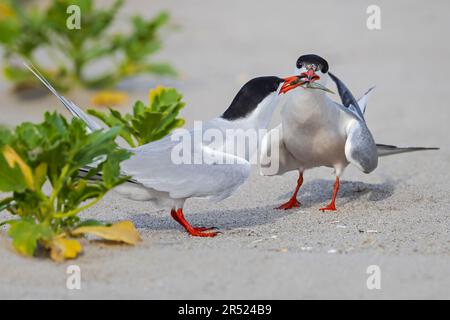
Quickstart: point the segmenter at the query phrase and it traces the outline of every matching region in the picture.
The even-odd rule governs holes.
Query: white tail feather
[[[378,155],[379,157],[393,155],[403,153],[419,151],[435,150],[439,150],[439,148],[431,147],[399,147],[392,145],[380,144],[376,144],[377,148]]]
[[[376,86],[374,86],[369,89],[368,90],[357,102],[362,113],[364,114],[366,110],[369,95],[371,92],[375,87]]]
[[[103,128],[91,118],[80,108],[71,101],[67,99],[63,96],[59,94],[56,90],[45,78],[39,71],[36,67],[31,64],[30,65],[24,62],[25,67],[27,67],[46,87],[57,97],[66,108],[73,116],[78,118],[85,122],[87,126],[90,131],[95,131]]]

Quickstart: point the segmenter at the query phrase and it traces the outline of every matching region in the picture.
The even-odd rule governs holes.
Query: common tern
[[[174,137],[176,131],[160,140],[146,144],[136,148],[129,149],[133,154],[131,158],[122,163],[121,170],[124,175],[132,177],[127,183],[116,187],[115,191],[128,198],[139,201],[150,201],[158,206],[170,208],[171,215],[191,236],[208,237],[213,237],[217,235],[218,231],[210,231],[216,228],[196,227],[191,226],[184,216],[183,207],[187,199],[197,197],[217,201],[227,198],[237,190],[248,178],[251,167],[249,159],[256,150],[239,150],[233,149],[228,154],[225,146],[234,142],[227,140],[226,130],[236,130],[237,134],[241,134],[246,130],[254,130],[267,129],[281,93],[285,93],[292,89],[279,90],[285,85],[285,80],[274,76],[256,78],[249,81],[241,88],[228,108],[221,116],[204,122],[201,129],[192,129],[188,131],[188,136],[193,139],[189,149],[182,152],[191,151],[194,158],[199,154],[202,161],[198,163],[175,163],[173,157],[173,151],[179,142]],[[74,116],[83,120],[92,132],[103,128],[71,101],[60,95],[40,73],[35,67],[24,64],[28,69],[47,87]],[[197,136],[203,137],[203,133],[210,129],[221,132],[226,139],[220,144],[214,144],[201,138],[196,140]],[[291,81],[296,78],[289,77],[286,81]],[[222,163],[217,163],[216,159],[222,159]]]
[[[435,150],[439,148],[399,147],[390,145],[376,144],[366,123],[364,116],[369,94],[373,88],[369,89],[357,102],[345,84],[334,75],[328,71],[329,67],[327,61],[319,56],[311,54],[300,56],[297,62],[297,82],[294,78],[284,83],[282,90],[300,86],[304,90],[295,90],[284,96],[281,109],[281,123],[264,137],[261,149],[260,172],[264,175],[280,175],[291,170],[298,170],[299,176],[295,190],[289,201],[281,205],[277,209],[289,209],[301,206],[296,197],[303,182],[303,174],[305,170],[321,166],[334,168],[335,174],[335,180],[331,202],[319,210],[326,211],[336,211],[335,201],[339,188],[339,178],[350,163],[354,165],[365,173],[370,173],[378,166],[378,157],[400,153],[424,150]],[[332,92],[326,87],[328,76],[334,81],[338,90],[342,104],[337,103],[328,97],[326,92]],[[272,145],[279,145],[279,150],[270,150]],[[272,166],[270,161],[279,161],[279,166]],[[277,144],[270,143],[272,139],[279,139]],[[274,157],[274,151],[278,151],[279,158]],[[323,90],[313,90],[319,87]],[[275,172],[272,168],[279,168]],[[269,153],[271,158],[266,158]]]

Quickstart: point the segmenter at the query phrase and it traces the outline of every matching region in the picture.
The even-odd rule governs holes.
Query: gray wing
[[[365,173],[370,173],[377,167],[378,161],[378,157],[377,148],[372,135],[366,125],[365,122],[361,121],[352,120],[350,124],[347,127],[347,139],[345,145],[345,154],[348,161],[356,166]]]
[[[333,74],[331,72],[327,72],[331,78],[335,83],[342,102],[343,106],[351,110],[357,117],[363,121],[364,121],[364,116],[358,103],[351,92],[343,82]]]
[[[130,150],[135,154],[129,159],[122,163],[121,168],[126,175],[132,176],[134,180],[146,187],[161,191],[168,192],[172,198],[205,197],[217,201],[221,200],[229,196],[246,181],[250,173],[251,166],[246,160],[200,144],[194,147],[191,160],[198,156],[198,163],[186,161],[182,162],[179,157],[181,148],[180,142],[174,141],[169,136],[161,140]]]
[[[363,168],[370,169],[375,164],[373,160],[369,161],[373,156],[373,139],[366,125],[360,127],[356,126],[348,131],[353,131],[352,136],[348,138],[348,148],[355,149],[351,151],[354,163],[357,160],[362,163],[356,164],[365,172]],[[366,108],[369,94],[375,87],[371,87],[357,102],[351,92],[342,81],[329,71],[330,77],[336,84],[343,106],[347,108],[362,121],[365,122],[364,115]],[[414,147],[399,147],[391,145],[380,144],[376,144],[377,157],[417,151],[437,150],[440,148]],[[367,142],[370,146],[370,156],[364,156],[360,153],[363,149],[368,150]],[[363,141],[357,141],[358,137],[363,138]],[[347,154],[347,143],[346,145],[346,156]]]

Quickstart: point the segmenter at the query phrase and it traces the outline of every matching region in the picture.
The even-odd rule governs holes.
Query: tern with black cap
[[[367,126],[364,116],[369,94],[373,88],[369,89],[363,97],[357,101],[345,84],[329,71],[329,66],[327,60],[317,55],[310,54],[300,56],[297,62],[297,71],[295,76],[284,83],[280,91],[301,87],[303,90],[293,90],[283,98],[281,109],[281,123],[267,134],[262,141],[260,174],[267,175],[280,175],[291,170],[298,170],[299,174],[296,187],[289,201],[281,205],[277,209],[288,209],[295,208],[300,206],[297,195],[303,182],[303,171],[322,166],[333,168],[335,173],[335,182],[331,202],[319,210],[326,211],[333,211],[337,209],[335,203],[339,188],[339,178],[350,163],[354,165],[365,173],[370,173],[378,166],[378,157],[400,153],[424,150],[436,150],[437,148],[408,147],[404,148],[390,145],[376,144],[370,131]],[[328,77],[333,80],[338,90],[342,104],[334,102],[326,93],[332,91],[326,88]],[[272,145],[279,145],[279,150],[270,150]],[[272,144],[272,139],[278,139],[276,144]],[[277,161],[278,165],[274,166],[272,161]]]
[[[219,201],[228,197],[236,191],[248,178],[251,168],[249,159],[256,150],[245,150],[241,152],[227,153],[228,149],[224,148],[228,141],[224,141],[219,145],[204,140],[196,141],[194,137],[198,136],[203,137],[203,132],[195,132],[195,128],[189,131],[189,136],[193,138],[190,148],[193,156],[200,154],[203,160],[201,163],[175,163],[172,158],[172,152],[175,146],[179,144],[178,139],[172,139],[174,133],[160,140],[143,145],[137,148],[128,149],[134,154],[130,158],[121,164],[121,170],[124,175],[132,178],[126,183],[115,188],[116,192],[128,198],[139,201],[150,201],[158,206],[170,208],[171,215],[191,236],[208,237],[214,237],[219,233],[212,228],[191,226],[184,216],[183,209],[186,200],[190,198],[208,198],[214,201]],[[249,81],[241,88],[227,110],[219,117],[203,122],[202,131],[212,129],[220,131],[226,139],[225,131],[231,129],[258,130],[267,128],[278,101],[281,93],[285,93],[294,88],[280,91],[283,86],[289,86],[289,82],[296,80],[295,76],[284,79],[272,76],[255,78]],[[91,131],[100,130],[103,128],[72,102],[59,94],[35,67],[25,64],[28,69],[47,87],[74,116],[83,120]],[[214,159],[224,159],[219,165]]]

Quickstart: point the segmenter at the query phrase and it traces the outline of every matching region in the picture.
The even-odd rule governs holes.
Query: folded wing
[[[231,195],[238,187],[244,183],[250,174],[251,166],[245,159],[210,148],[201,144],[195,145],[192,150],[195,154],[189,159],[196,159],[200,160],[198,164],[187,161],[180,161],[178,143],[171,140],[169,136],[159,141],[131,150],[134,154],[130,159],[123,162],[121,168],[124,173],[133,177],[133,180],[148,188],[170,193],[171,198],[205,197],[215,201],[221,200]]]

